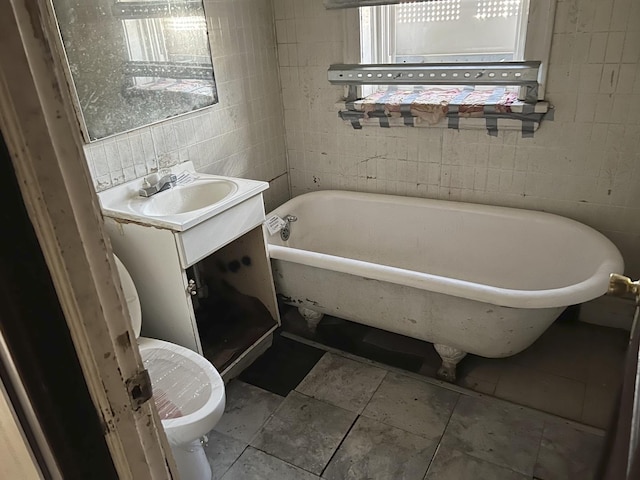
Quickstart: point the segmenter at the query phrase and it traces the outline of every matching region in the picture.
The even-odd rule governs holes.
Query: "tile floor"
[[[446,386],[425,377],[345,354],[325,352],[301,381],[294,378],[286,395],[280,395],[237,379],[227,385],[227,411],[210,436],[206,451],[216,480],[309,480],[314,479],[341,480],[346,479],[415,480],[572,479],[587,480],[593,477],[604,441],[602,431],[455,386]],[[256,369],[263,369],[261,377],[266,387],[284,392],[275,360],[268,356],[255,362],[273,366],[269,374],[259,365],[241,377],[251,379]],[[305,350],[302,357],[318,356],[316,351]]]
[[[571,318],[572,313],[569,309],[567,317],[555,322],[532,346],[519,354],[504,359],[489,359],[468,354],[458,366],[457,385],[566,418],[604,429],[608,427],[621,382],[628,335],[627,331],[588,324]],[[296,309],[287,309],[283,316],[283,329],[305,338],[348,352],[433,378],[440,364],[440,358],[429,343],[331,317],[324,317],[315,335],[310,335]]]

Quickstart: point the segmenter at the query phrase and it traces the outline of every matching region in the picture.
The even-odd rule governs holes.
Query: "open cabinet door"
[[[114,474],[104,470],[83,478],[158,479],[178,478],[166,437],[151,397],[150,385],[131,329],[128,312],[108,239],[103,229],[103,220],[82,150],[80,133],[61,67],[57,64],[52,50],[54,29],[42,0],[7,0],[0,3],[0,129],[6,148],[6,164],[17,193],[24,200],[2,207],[25,211],[33,234],[37,254],[24,260],[25,267],[31,267],[40,258],[60,312],[63,328],[67,335],[78,365],[78,375],[96,420],[97,432]],[[5,281],[5,293],[16,287],[28,290],[31,283],[19,284]],[[7,314],[2,317],[3,327],[15,326]],[[10,236],[13,225],[4,224],[3,235]],[[37,303],[42,292],[34,288],[32,301]],[[17,253],[17,249],[2,252],[8,256]],[[72,377],[73,371],[60,373]],[[14,348],[13,354],[24,352]]]
[[[633,480],[640,479],[640,281],[634,282],[630,279],[621,275],[611,274],[609,293],[615,295],[635,295],[636,301],[635,314],[630,336],[630,340],[626,357],[623,381],[619,403],[607,435],[607,443],[599,478],[607,480]]]

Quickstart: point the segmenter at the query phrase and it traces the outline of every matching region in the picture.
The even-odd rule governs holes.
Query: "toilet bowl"
[[[174,456],[181,480],[211,480],[212,473],[200,439],[215,426],[222,416],[225,406],[225,392],[223,380],[213,365],[203,357],[188,349],[162,340],[140,337],[142,320],[140,304],[135,286],[131,277],[121,261],[115,256],[117,266],[132,322],[133,331],[136,336],[141,356],[152,383],[153,397]]]

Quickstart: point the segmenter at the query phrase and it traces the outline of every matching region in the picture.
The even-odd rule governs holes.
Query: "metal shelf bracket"
[[[363,85],[492,85],[501,86],[520,86],[525,88],[526,95],[524,101],[528,103],[535,103],[538,99],[538,75],[541,62],[535,61],[526,62],[468,63],[419,64],[339,64],[331,65],[328,71],[328,81],[335,85],[349,85],[349,97],[356,91],[353,87]]]

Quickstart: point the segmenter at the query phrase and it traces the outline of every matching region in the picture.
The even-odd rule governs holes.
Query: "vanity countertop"
[[[140,196],[139,192],[143,185],[144,178],[140,178],[98,193],[103,215],[116,219],[181,232],[189,229],[225,211],[266,190],[269,186],[268,182],[206,174],[195,171],[192,162],[186,162],[170,168],[170,173],[177,175],[178,181],[176,186],[148,197]],[[214,189],[223,190],[223,194],[211,194],[212,202],[207,204],[207,192]],[[222,196],[218,200],[215,195]],[[189,207],[194,204],[197,208]]]

